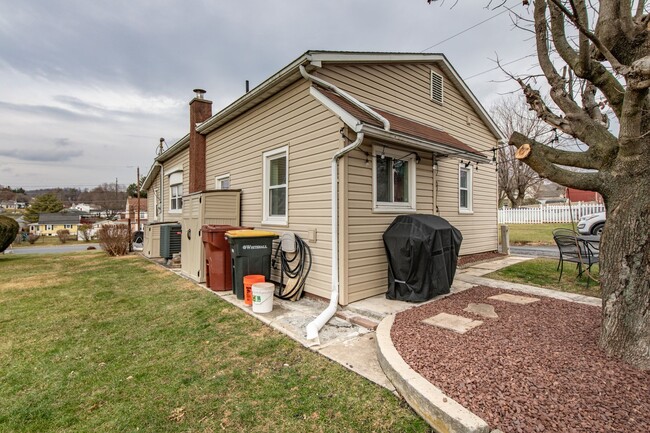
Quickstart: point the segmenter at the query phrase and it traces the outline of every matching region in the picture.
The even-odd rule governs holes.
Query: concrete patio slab
[[[497,319],[498,316],[493,305],[481,303],[471,303],[463,310],[471,313],[478,315],[482,317],[493,319]]]
[[[483,321],[470,319],[465,317],[446,313],[440,313],[434,316],[421,321],[427,324],[453,331],[460,334],[464,334],[470,330],[483,324]]]
[[[502,294],[498,295],[492,296],[487,299],[497,300],[511,303],[523,305],[533,303],[539,301],[539,298],[535,298],[531,297],[523,296],[508,294]]]
[[[379,385],[392,391],[395,392],[395,388],[385,374],[380,365],[377,356],[375,337],[375,333],[369,333],[356,338],[347,340],[328,345],[327,347],[318,350],[321,354]]]

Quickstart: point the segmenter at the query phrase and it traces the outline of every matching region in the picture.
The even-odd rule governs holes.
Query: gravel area
[[[495,251],[491,252],[487,252],[468,255],[459,257],[458,260],[458,267],[464,267],[464,266],[478,262],[485,261],[494,260],[508,257],[508,255],[500,253]]]
[[[600,324],[600,308],[548,298],[524,306],[486,298],[506,291],[480,286],[398,314],[391,332],[392,339],[399,353],[410,366],[449,396],[485,420],[493,428],[500,428],[504,433],[525,432],[605,432],[650,433],[650,372],[642,372],[623,362],[606,357],[597,346]],[[420,322],[441,312],[482,320],[482,325],[462,335]],[[493,304],[499,319],[488,319],[463,311],[469,303]]]

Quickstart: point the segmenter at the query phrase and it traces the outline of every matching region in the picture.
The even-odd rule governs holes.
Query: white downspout
[[[378,113],[346,92],[332,84],[322,79],[308,73],[303,65],[299,66],[301,75],[306,79],[334,92],[372,117],[373,117],[382,123],[385,131],[390,131],[390,122]]]
[[[331,164],[331,185],[332,209],[331,213],[332,217],[332,243],[332,284],[330,302],[327,308],[320,313],[320,315],[306,326],[306,336],[307,340],[314,340],[314,344],[320,344],[318,337],[318,332],[331,318],[335,313],[337,308],[339,296],[338,251],[338,187],[337,183],[338,175],[338,161],[341,157],[360,146],[364,138],[364,132],[358,132],[355,141],[338,152],[333,156]]]
[[[160,189],[160,194],[159,201],[158,205],[160,206],[160,218],[159,222],[164,222],[164,179],[164,165],[159,162],[156,163],[160,166],[160,181],[159,179],[160,186],[159,191]],[[154,212],[156,211],[154,208]]]

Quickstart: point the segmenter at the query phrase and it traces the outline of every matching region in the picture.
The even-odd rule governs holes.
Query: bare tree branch
[[[509,144],[519,148],[525,144],[531,145],[531,152],[523,161],[531,167],[542,176],[562,185],[584,190],[594,190],[601,191],[604,187],[604,182],[603,175],[599,172],[576,172],[561,168],[549,159],[549,155],[556,152],[561,152],[556,149],[552,149],[545,145],[529,138],[520,133],[516,132],[510,136]]]
[[[554,45],[562,58],[578,77],[591,81],[603,92],[615,114],[619,118],[625,90],[619,81],[599,62],[590,62],[588,68],[583,68],[583,63],[578,61],[578,55],[575,51],[568,43],[566,39],[563,14],[554,5],[550,5],[549,9],[551,17],[552,32]]]
[[[574,15],[562,4],[560,0],[548,0],[559,8],[581,33],[585,35],[597,48],[599,51],[612,66],[615,71],[623,75],[626,75],[628,68],[620,62],[600,40],[587,28],[583,26],[578,17]],[[545,3],[542,1],[537,1],[536,7],[538,3]]]

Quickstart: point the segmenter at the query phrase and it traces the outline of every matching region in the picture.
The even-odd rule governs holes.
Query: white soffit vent
[[[443,102],[443,77],[432,70],[431,69],[430,78],[430,82],[431,92],[430,96],[432,101],[442,104]]]

